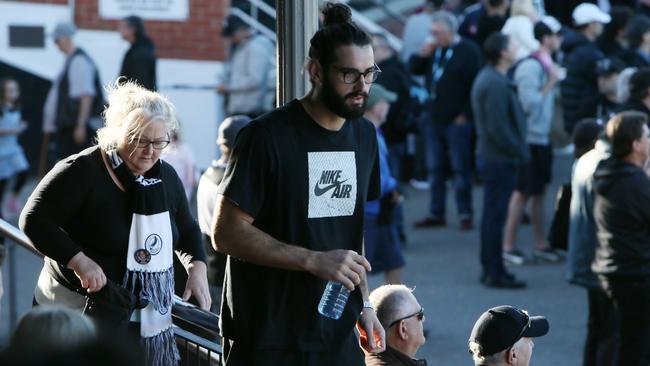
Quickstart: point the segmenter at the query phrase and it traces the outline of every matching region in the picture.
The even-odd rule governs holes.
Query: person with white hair
[[[79,309],[84,307],[86,299],[105,298],[101,291],[111,291],[121,284],[144,308],[135,310],[130,318],[124,320],[127,331],[140,339],[148,364],[172,365],[179,359],[174,340],[171,318],[174,290],[173,256],[175,251],[185,267],[188,277],[183,297],[186,301],[193,295],[202,309],[209,309],[210,303],[204,252],[199,227],[191,215],[181,182],[173,168],[159,158],[162,150],[170,143],[170,135],[177,127],[175,108],[166,98],[131,82],[125,82],[109,91],[110,105],[105,113],[106,124],[98,133],[98,144],[59,162],[41,181],[29,198],[20,218],[19,226],[46,258],[35,292],[35,301],[40,305],[56,303]],[[94,312],[97,319],[104,320],[113,314]],[[119,307],[115,299],[111,298],[104,308]]]
[[[544,226],[544,205],[546,189],[551,180],[553,154],[550,138],[550,132],[554,114],[556,89],[563,72],[552,60],[553,54],[559,50],[561,42],[559,22],[551,17],[546,17],[535,25],[535,37],[539,42],[540,48],[514,66],[514,83],[527,120],[527,131],[526,138],[531,158],[529,162],[518,165],[517,182],[509,203],[508,214],[504,231],[503,250],[504,260],[519,265],[524,263],[525,255],[516,245],[518,227],[521,221],[525,205],[530,199],[531,205],[531,222],[533,230],[534,258],[555,263],[561,259],[546,242]]]
[[[95,340],[97,336],[97,330],[92,320],[78,311],[59,305],[46,305],[35,307],[22,317],[13,332],[10,342],[10,347],[40,353],[69,351],[88,344]]]
[[[430,228],[446,226],[446,180],[453,177],[456,202],[460,230],[469,230],[473,229],[472,182],[473,124],[470,97],[473,82],[481,67],[482,59],[480,50],[473,42],[458,35],[458,21],[452,13],[445,11],[438,11],[432,17],[430,30],[433,41],[424,45],[419,55],[411,57],[410,64],[411,72],[417,75],[424,75],[429,95],[424,107],[426,115],[422,119],[426,121],[424,131],[426,145],[427,165],[431,178],[431,187],[430,204],[428,215],[414,224],[415,228]]]
[[[540,47],[540,42],[534,35],[534,28],[535,24],[539,19],[539,15],[535,10],[532,0],[512,0],[511,7],[510,16],[501,30],[502,33],[511,37],[511,41],[514,43],[517,50],[517,60],[521,59],[529,55]]]
[[[413,294],[413,290],[403,285],[382,285],[370,293],[369,299],[375,307],[379,320],[386,331],[386,350],[381,353],[366,353],[366,366],[425,366],[427,361],[415,359],[416,352],[425,342],[423,325],[424,319],[424,310]]]

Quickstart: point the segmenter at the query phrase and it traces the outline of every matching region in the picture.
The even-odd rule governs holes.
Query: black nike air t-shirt
[[[347,120],[339,131],[330,131],[323,128],[310,118],[298,99],[252,122],[239,132],[224,179],[218,191],[254,218],[253,225],[280,241],[318,251],[347,249],[362,252],[364,205],[366,201],[378,199],[380,195],[379,165],[375,130],[371,123],[364,119]],[[227,263],[221,316],[221,330],[224,337],[258,348],[299,350],[310,352],[325,351],[337,346],[350,335],[362,309],[362,299],[358,287],[351,295],[340,320],[332,320],[321,316],[316,310],[326,282],[307,272],[284,270],[251,264],[230,256]]]

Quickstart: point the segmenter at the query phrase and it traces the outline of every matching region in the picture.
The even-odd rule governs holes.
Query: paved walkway
[[[467,349],[467,339],[473,323],[480,313],[490,307],[503,304],[511,304],[528,310],[533,314],[542,314],[548,316],[551,326],[549,335],[536,341],[532,365],[556,365],[567,366],[580,364],[582,343],[584,339],[587,309],[585,292],[580,288],[568,285],[563,276],[564,264],[550,264],[528,265],[511,269],[521,278],[529,282],[526,290],[489,290],[479,285],[479,253],[478,230],[463,233],[457,230],[458,224],[454,214],[455,204],[450,200],[448,218],[449,226],[443,229],[411,230],[412,222],[424,216],[428,199],[428,193],[409,189],[406,205],[406,222],[408,226],[409,244],[405,252],[407,263],[403,276],[406,285],[416,288],[415,293],[426,311],[426,327],[430,330],[427,342],[418,355],[427,359],[430,365],[472,365]],[[21,314],[28,310],[31,304],[32,292],[42,262],[18,247],[17,252],[18,283],[18,303]],[[568,181],[571,158],[564,156],[556,158],[554,182],[549,192],[547,216],[550,220],[554,196],[559,182]],[[4,296],[0,316],[0,343],[4,343],[9,333],[8,327],[7,296]],[[519,234],[520,247],[529,253],[532,249],[530,227],[523,226]],[[478,220],[481,210],[481,188],[476,188],[474,199]],[[371,277],[371,288],[382,282],[380,276]],[[8,286],[5,267],[5,295]]]
[[[547,336],[536,341],[531,365],[557,365],[568,366],[581,364],[581,351],[585,334],[587,309],[586,294],[582,289],[568,284],[564,279],[564,264],[534,264],[510,268],[518,277],[528,282],[528,288],[523,290],[503,290],[487,289],[479,284],[479,238],[478,229],[468,232],[459,232],[453,200],[449,196],[447,217],[449,224],[445,229],[412,230],[412,223],[427,214],[428,192],[409,190],[406,208],[406,222],[408,226],[409,244],[405,252],[407,264],[403,276],[404,284],[415,288],[415,295],[425,309],[426,316],[425,327],[429,329],[427,343],[420,349],[418,356],[427,359],[429,365],[473,365],[467,350],[467,340],[474,322],[484,310],[497,305],[510,304],[527,310],[532,314],[546,315],[550,322],[550,331]],[[547,201],[547,223],[550,223],[556,191],[560,182],[569,181],[571,158],[567,156],[558,156],[554,164],[554,177]],[[529,254],[532,250],[532,234],[529,226],[522,226],[518,235],[520,248]],[[477,223],[481,212],[482,190],[478,187],[473,191]],[[381,276],[371,278],[371,287],[377,286],[382,280]]]

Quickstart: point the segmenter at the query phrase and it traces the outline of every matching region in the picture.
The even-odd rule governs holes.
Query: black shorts
[[[544,193],[546,186],[551,182],[551,173],[553,158],[553,153],[551,145],[543,145],[529,144],[529,149],[531,158],[529,162],[518,167],[517,179],[515,190],[526,195],[540,195]]]
[[[230,340],[224,338],[222,344],[223,355],[222,366],[273,366],[277,365],[288,366],[331,366],[335,365],[356,366],[362,366],[365,364],[363,351],[361,349],[355,332],[351,330],[348,337],[338,349],[327,352],[304,352],[288,350],[278,350],[258,349],[250,348],[238,342]]]

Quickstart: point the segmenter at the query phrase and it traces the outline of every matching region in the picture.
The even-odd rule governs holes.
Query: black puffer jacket
[[[598,245],[592,269],[594,273],[611,276],[622,276],[635,277],[650,276],[650,179],[640,167],[619,159],[610,158],[600,163],[594,175],[594,186],[596,194],[594,204],[594,216],[597,226]]]
[[[604,55],[594,42],[591,41],[581,34],[577,34],[564,42],[563,48],[566,54],[565,63],[567,70],[567,78],[561,83],[562,103],[565,129],[570,135],[576,123],[583,118],[595,118],[597,106],[595,102],[597,100],[598,90],[596,68],[597,61],[605,57]]]

